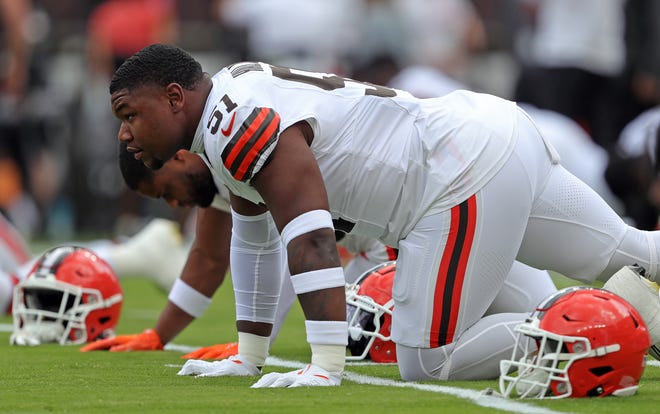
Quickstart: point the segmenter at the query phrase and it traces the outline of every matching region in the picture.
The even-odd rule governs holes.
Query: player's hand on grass
[[[235,355],[226,359],[211,362],[202,360],[192,359],[188,360],[177,374],[181,376],[192,375],[199,377],[236,376],[251,376],[261,374],[261,369],[255,366],[246,360],[242,359],[240,355]]]
[[[36,346],[41,344],[40,340],[36,337],[25,332],[20,331],[13,333],[10,337],[10,345],[27,346]]]
[[[308,364],[307,366],[301,369],[285,373],[270,373],[265,375],[251,387],[253,388],[266,388],[289,387],[320,386],[337,386],[341,384],[341,374],[328,372],[324,369],[312,364]]]
[[[153,329],[148,329],[139,334],[124,335],[120,335],[110,338],[95,341],[88,344],[81,348],[80,351],[84,352],[100,350],[107,350],[111,352],[141,351],[158,350],[163,350],[163,345],[159,336]]]
[[[182,356],[183,359],[198,359],[202,360],[217,359],[225,359],[231,356],[238,354],[238,342],[229,342],[231,343],[218,344],[206,347],[202,347],[196,350]]]

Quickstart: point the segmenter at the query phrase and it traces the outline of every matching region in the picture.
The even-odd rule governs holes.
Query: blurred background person
[[[628,0],[626,4],[626,36],[627,58],[627,73],[631,102],[630,118],[637,116],[643,112],[660,104],[660,47],[660,27],[658,23],[660,19],[660,2],[653,0]]]
[[[0,16],[2,40],[0,54],[0,133],[2,137],[0,141],[0,210],[13,217],[22,231],[31,232],[36,225],[36,209],[28,187],[28,173],[25,165],[26,147],[21,139],[21,130],[19,120],[20,106],[28,91],[30,79],[31,44],[29,38],[28,26],[32,5],[30,0],[0,0]],[[33,214],[25,214],[31,209]],[[16,214],[23,209],[23,214]]]
[[[394,6],[397,13],[407,27],[408,37],[405,47],[410,55],[408,65],[424,65],[436,68],[448,76],[468,85],[473,85],[469,69],[472,64],[472,57],[484,51],[486,44],[486,34],[484,25],[472,2],[468,0],[393,0]]]
[[[600,136],[584,115],[574,116],[527,98],[518,100],[541,110],[552,109],[551,116],[560,113],[579,123],[592,141],[615,149],[622,128],[642,111],[657,105],[659,56],[656,0],[587,0],[576,3],[562,0],[186,0],[0,0],[2,47],[0,74],[0,209],[26,239],[73,240],[134,234],[155,216],[190,223],[190,210],[171,210],[162,203],[140,198],[125,189],[116,164],[116,124],[109,110],[107,85],[114,68],[133,52],[152,42],[174,43],[191,51],[207,71],[238,61],[250,59],[326,72],[405,89],[418,96],[439,95],[460,87],[514,99],[518,74],[549,69],[570,72],[585,72],[613,80],[620,101],[580,93],[563,79],[551,93],[575,107],[575,113],[595,112],[613,126]],[[582,167],[602,164],[602,153],[583,156]],[[531,82],[534,96],[547,88],[544,82]],[[583,56],[575,51],[587,44],[590,50]],[[579,22],[574,24],[554,24],[571,18]],[[441,94],[435,86],[447,87]],[[579,153],[580,144],[576,144],[573,153]]]
[[[348,52],[357,41],[356,30],[361,24],[359,10],[363,2],[351,0],[253,0],[249,1],[235,0],[215,0],[216,15],[220,25],[232,27],[237,33],[239,28],[244,31],[246,38],[246,49],[244,57],[248,60],[259,60],[274,64],[316,71],[344,73],[344,60]]]
[[[613,191],[624,203],[626,216],[631,217],[636,227],[647,230],[654,230],[658,228],[658,219],[660,212],[660,167],[658,160],[660,156],[658,142],[660,131],[660,106],[655,106],[643,112],[626,125],[617,141],[616,148],[612,151],[606,172],[606,179]]]
[[[75,136],[71,147],[72,185],[72,197],[76,230],[93,234],[106,233],[114,230],[125,231],[125,226],[133,226],[138,223],[126,223],[131,217],[140,215],[142,209],[156,207],[125,190],[117,164],[116,134],[119,126],[108,107],[108,85],[112,75],[124,60],[142,48],[153,43],[177,43],[179,30],[176,4],[175,0],[105,0],[92,9],[87,20],[86,31],[87,35],[85,48],[87,68],[84,79],[85,87],[81,89],[76,104]],[[125,222],[116,223],[119,217]]]
[[[625,21],[625,0],[584,0],[577,2],[570,0],[519,0],[528,17],[527,26],[519,29],[516,50],[522,65],[514,96],[515,100],[529,103],[541,108],[558,112],[576,121],[601,145],[607,149],[612,147],[626,122],[625,99],[625,80],[624,73],[626,64]]]

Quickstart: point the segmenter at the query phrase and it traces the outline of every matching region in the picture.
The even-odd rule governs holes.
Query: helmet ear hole
[[[601,366],[599,367],[595,367],[590,369],[589,371],[598,378],[615,370],[610,366]]]

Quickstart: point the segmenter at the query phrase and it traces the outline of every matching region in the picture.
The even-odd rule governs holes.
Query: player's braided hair
[[[203,78],[203,72],[201,66],[192,56],[182,49],[175,46],[160,44],[153,44],[144,48],[126,60],[115,72],[109,87],[110,94],[122,89],[131,90],[142,85],[155,84],[163,87],[173,82],[179,84],[184,88],[190,90]]]
[[[154,172],[144,165],[141,161],[134,158],[134,155],[127,150],[127,144],[123,142],[120,142],[119,147],[119,165],[121,173],[127,186],[133,191],[137,191],[139,183],[152,180],[154,175]]]

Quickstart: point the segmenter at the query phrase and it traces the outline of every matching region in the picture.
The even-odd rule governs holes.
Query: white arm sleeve
[[[243,216],[231,210],[233,222],[231,244],[230,263],[236,303],[236,319],[255,322],[273,323],[282,282],[283,264],[283,251],[280,237],[270,213],[266,213],[256,216]]]

